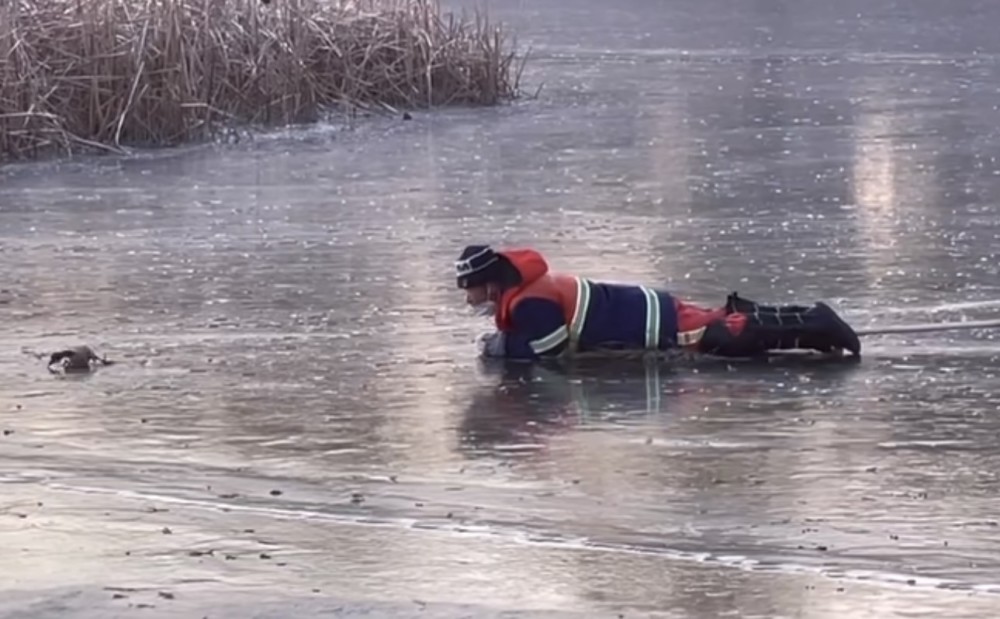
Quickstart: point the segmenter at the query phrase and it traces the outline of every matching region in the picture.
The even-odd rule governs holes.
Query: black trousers
[[[703,353],[728,357],[754,357],[766,355],[769,351],[799,349],[830,353],[844,349],[855,355],[860,355],[861,348],[859,339],[853,329],[827,304],[820,302],[809,305],[764,305],[740,297],[734,292],[727,297],[726,314],[740,313],[746,317],[745,327],[739,332],[734,334],[722,319],[709,324],[699,343],[698,350]]]

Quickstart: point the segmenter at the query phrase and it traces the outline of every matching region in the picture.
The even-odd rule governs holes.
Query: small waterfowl
[[[82,345],[52,353],[48,365],[49,371],[55,371],[52,366],[59,364],[62,368],[64,372],[90,372],[93,368],[91,364],[95,362],[105,366],[113,364],[104,357],[98,357],[91,348],[85,345]]]

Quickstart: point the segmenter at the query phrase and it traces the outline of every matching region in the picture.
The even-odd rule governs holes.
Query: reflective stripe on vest
[[[575,277],[577,288],[576,302],[572,319],[570,326],[570,350],[574,352],[578,350],[581,336],[585,325],[586,318],[589,308],[591,290],[589,281],[581,277]]]
[[[563,343],[569,335],[569,331],[565,325],[559,327],[554,331],[545,337],[528,342],[532,349],[536,354],[541,355],[557,347]]]
[[[657,350],[659,346],[660,331],[661,325],[661,315],[660,300],[656,292],[649,288],[640,286],[646,298],[646,314],[645,347],[648,350]]]

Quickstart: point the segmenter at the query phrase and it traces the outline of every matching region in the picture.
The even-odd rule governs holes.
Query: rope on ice
[[[865,328],[860,328],[855,330],[858,336],[877,335],[896,333],[907,333],[928,332],[993,328],[1000,328],[1000,318],[991,320],[965,321],[958,322],[926,323],[909,325],[887,326],[876,326]]]

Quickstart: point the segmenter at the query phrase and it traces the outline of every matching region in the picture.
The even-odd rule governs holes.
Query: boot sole
[[[816,307],[825,312],[838,326],[843,336],[848,340],[846,348],[855,356],[860,356],[861,350],[861,345],[860,340],[853,328],[837,314],[835,310],[825,303],[821,301],[816,303]]]

